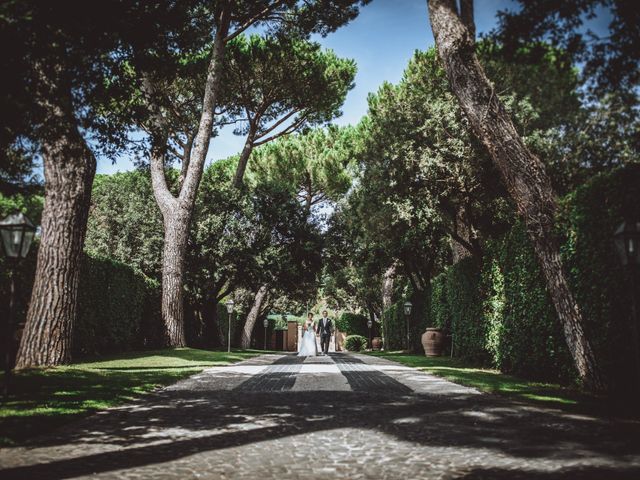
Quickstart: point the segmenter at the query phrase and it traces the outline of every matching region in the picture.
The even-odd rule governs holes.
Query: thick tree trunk
[[[268,294],[268,285],[262,285],[258,290],[254,298],[254,301],[248,315],[243,329],[241,341],[241,349],[249,349],[251,345],[251,336],[257,320],[260,314],[264,302]]]
[[[71,109],[70,97],[51,99],[60,103],[55,105],[49,105],[55,125],[42,141],[42,153],[45,181],[45,199],[41,225],[42,233],[38,254],[35,279],[23,334],[16,360],[16,369],[56,365],[70,361],[72,333],[77,314],[77,306],[80,265],[86,231],[92,184],[96,169],[96,159],[78,130]]]
[[[165,329],[165,345],[172,347],[186,347],[186,341],[184,329],[184,290],[185,260],[189,227],[189,220],[188,216],[173,213],[169,213],[165,216],[164,227],[165,232],[163,248],[162,283],[162,316]]]
[[[456,0],[428,0],[430,18],[439,54],[444,66],[450,84],[476,135],[486,147],[499,170],[520,214],[525,222],[559,319],[563,327],[565,338],[580,377],[586,386],[598,391],[605,387],[604,380],[597,366],[593,351],[585,336],[582,316],[576,301],[571,292],[562,266],[558,243],[552,232],[556,202],[552,186],[541,161],[528,150],[476,57],[473,38],[456,12]]]

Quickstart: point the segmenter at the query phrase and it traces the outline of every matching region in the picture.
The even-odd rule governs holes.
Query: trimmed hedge
[[[505,235],[486,241],[482,260],[468,258],[446,268],[444,272],[432,279],[431,290],[425,293],[427,325],[448,329],[453,335],[454,355],[484,365],[529,378],[572,383],[577,377],[563,334],[523,223],[517,222]],[[557,221],[557,231],[570,282],[585,318],[585,332],[614,391],[626,392],[634,364],[631,331],[629,278],[617,260],[611,238],[618,224],[625,218],[640,219],[640,165],[635,164],[596,176],[561,200]],[[393,349],[403,345],[401,302],[384,312],[389,348]]]
[[[364,336],[358,335],[350,335],[345,338],[344,343],[344,348],[349,351],[359,352],[365,349],[367,345],[368,340]]]
[[[84,255],[80,280],[78,321],[74,328],[72,352],[77,356],[93,355],[132,350],[138,348],[159,346],[162,339],[160,304],[160,287],[158,283],[135,271],[129,266],[111,259],[96,256]]]
[[[82,260],[78,301],[78,318],[73,330],[72,353],[74,357],[120,352],[134,349],[158,347],[162,341],[162,327],[160,309],[160,285],[127,265],[110,259],[84,253]],[[16,323],[23,324],[35,274],[37,251],[35,244],[27,259],[21,263],[17,276],[20,294],[17,300],[17,310]],[[4,270],[0,276],[0,301],[3,306],[8,305],[8,279]]]
[[[368,319],[366,316],[349,312],[344,312],[336,321],[336,326],[338,330],[349,335],[360,335],[366,337],[369,335],[369,330],[367,325]],[[375,329],[374,325],[373,329]]]

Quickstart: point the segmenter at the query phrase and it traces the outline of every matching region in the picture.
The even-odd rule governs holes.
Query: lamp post
[[[269,323],[269,322],[268,318],[265,318],[263,322],[264,330],[264,350],[268,349],[267,348],[267,330]]]
[[[369,331],[369,349],[372,350],[372,330],[373,322],[370,317],[367,322],[367,324]]]
[[[10,262],[16,267],[21,259],[26,257],[30,248],[33,239],[35,235],[36,227],[28,217],[21,213],[17,213],[5,217],[0,223],[0,234],[5,254]],[[8,317],[5,326],[5,368],[4,396],[8,394],[11,371],[10,365],[12,357],[14,318],[15,314],[16,292],[15,273],[14,269],[9,269],[10,283],[10,293]]]
[[[406,349],[409,350],[410,348],[410,339],[409,322],[412,309],[413,306],[411,302],[407,300],[404,304],[404,313],[406,320]]]
[[[231,328],[232,316],[234,309],[235,302],[231,299],[229,299],[225,304],[229,315],[228,332],[228,345],[227,352],[230,353],[231,351]]]
[[[630,281],[629,287],[631,294],[631,333],[633,338],[636,369],[636,382],[639,382],[636,388],[640,388],[640,341],[638,333],[638,327],[637,288],[637,275],[640,264],[640,222],[633,222],[625,221],[619,225],[614,234],[613,239],[620,262],[628,270]]]

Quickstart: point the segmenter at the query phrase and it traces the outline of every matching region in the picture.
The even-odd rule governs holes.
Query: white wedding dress
[[[318,353],[315,332],[312,324],[310,324],[305,328],[303,333],[299,351],[297,356],[317,356]]]

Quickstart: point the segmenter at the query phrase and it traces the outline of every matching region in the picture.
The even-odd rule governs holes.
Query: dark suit
[[[323,318],[318,321],[317,332],[320,336],[321,349],[323,353],[328,353],[330,341],[333,329],[332,322],[327,316],[325,324],[325,319]]]

